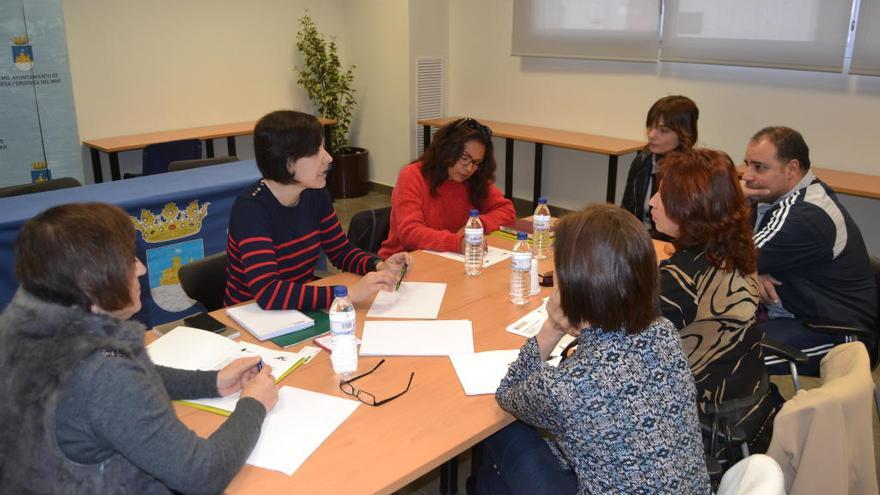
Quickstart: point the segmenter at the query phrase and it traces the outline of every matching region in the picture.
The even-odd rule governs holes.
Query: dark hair
[[[675,95],[664,97],[656,101],[649,110],[646,119],[646,128],[650,128],[656,125],[662,117],[664,125],[674,131],[680,140],[677,150],[692,149],[698,140],[698,128],[697,123],[699,116],[699,111],[694,101],[685,96]]]
[[[496,162],[494,156],[494,149],[491,137],[491,130],[474,119],[457,119],[440,128],[434,135],[428,148],[419,159],[422,164],[422,174],[429,183],[431,196],[435,196],[437,189],[448,177],[448,169],[456,164],[464,152],[464,146],[469,141],[475,141],[480,143],[486,148],[482,163],[466,182],[471,203],[476,208],[481,209],[488,194],[490,185],[495,179]]]
[[[805,173],[810,169],[809,149],[802,135],[797,131],[788,127],[780,126],[770,126],[762,129],[753,136],[750,141],[756,143],[764,139],[772,143],[776,148],[776,158],[784,163],[789,162],[794,159],[798,160],[800,170]]]
[[[716,268],[748,274],[756,272],[756,255],[751,226],[751,209],[740,188],[735,167],[729,156],[724,152],[708,149],[701,149],[670,153],[663,162],[659,187],[660,198],[668,216],[679,225],[679,235],[672,242],[676,248],[703,247],[707,260]]]
[[[36,297],[50,302],[67,306],[77,305],[87,310],[94,304],[107,311],[119,310],[133,303],[130,299],[130,284],[136,256],[135,245],[135,231],[132,219],[119,207],[103,203],[78,203],[53,207],[28,220],[22,227],[15,242],[15,274],[21,286]]]
[[[557,227],[554,248],[555,269],[561,300],[561,309],[569,321],[576,325],[588,322],[591,327],[609,330],[625,330],[629,334],[639,333],[648,327],[658,315],[658,271],[655,251],[649,234],[640,221],[624,209],[610,204],[593,204],[580,211],[563,216]]]
[[[295,183],[294,176],[288,170],[288,163],[317,153],[323,141],[323,129],[318,119],[311,115],[293,110],[278,110],[264,116],[256,123],[253,140],[255,157],[259,170],[264,178],[283,184]]]

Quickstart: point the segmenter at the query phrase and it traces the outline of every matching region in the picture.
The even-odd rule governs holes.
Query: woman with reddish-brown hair
[[[765,451],[776,407],[774,396],[767,387],[760,343],[763,335],[753,327],[758,300],[755,250],[750,222],[751,210],[740,189],[734,165],[726,153],[708,149],[673,152],[665,158],[658,191],[650,200],[651,214],[658,231],[672,238],[675,253],[660,265],[660,310],[679,330],[683,347],[695,379],[701,412],[717,408],[721,403],[757,394],[763,397],[740,413],[733,423],[741,425],[752,440],[751,450]]]

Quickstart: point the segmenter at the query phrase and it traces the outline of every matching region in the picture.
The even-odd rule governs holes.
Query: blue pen
[[[256,367],[258,372],[262,371],[263,365],[262,359],[257,363]],[[242,348],[241,351],[243,352],[247,352],[247,350],[246,348]]]

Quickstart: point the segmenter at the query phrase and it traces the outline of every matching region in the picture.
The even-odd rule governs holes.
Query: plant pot
[[[353,147],[349,147],[333,155],[333,162],[327,178],[327,186],[334,198],[351,198],[365,195],[368,191],[368,178],[369,158],[367,149]]]

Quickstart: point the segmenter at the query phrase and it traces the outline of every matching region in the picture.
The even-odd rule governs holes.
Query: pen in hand
[[[408,264],[406,263],[405,262],[401,270],[399,279],[398,280],[395,287],[395,291],[398,291],[399,289],[405,274],[408,268]]]
[[[263,368],[263,363],[262,359],[256,364],[257,372],[261,372]]]

